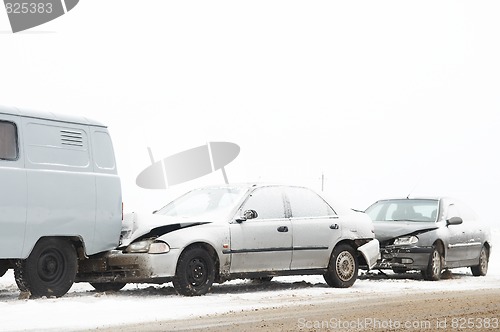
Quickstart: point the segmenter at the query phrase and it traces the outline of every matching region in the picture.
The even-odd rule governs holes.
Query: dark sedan
[[[489,229],[479,223],[478,219],[474,212],[463,203],[449,198],[407,198],[403,199],[390,199],[378,201],[369,207],[366,212],[374,222],[376,237],[380,242],[381,258],[375,268],[384,269],[391,269],[396,273],[403,273],[409,270],[420,270],[424,278],[428,280],[439,280],[444,269],[463,267],[470,267],[474,276],[484,276],[487,272],[491,246]]]

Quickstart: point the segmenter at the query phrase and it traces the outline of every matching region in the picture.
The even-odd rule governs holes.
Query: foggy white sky
[[[500,184],[498,146],[500,139],[500,42],[500,3],[496,1],[355,1],[180,1],[82,0],[72,11],[56,20],[23,33],[12,34],[5,11],[0,10],[0,104],[92,117],[108,125],[114,142],[127,210],[153,210],[164,204],[168,198],[190,188],[224,181],[219,172],[164,191],[143,190],[135,185],[135,177],[150,163],[146,147],[151,146],[157,159],[212,141],[231,141],[241,146],[240,156],[225,168],[231,182],[265,181],[303,184],[319,190],[321,174],[325,174],[325,191],[344,200],[352,207],[363,209],[378,198],[412,195],[453,196],[469,203],[483,218],[495,224],[499,218],[496,209]]]

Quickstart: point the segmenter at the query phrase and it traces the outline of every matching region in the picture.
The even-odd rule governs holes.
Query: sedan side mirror
[[[447,225],[458,225],[463,223],[463,219],[460,217],[453,217],[447,220]]]
[[[239,223],[240,223],[247,220],[254,219],[258,217],[258,213],[254,210],[247,210],[243,213],[244,214],[235,220]]]

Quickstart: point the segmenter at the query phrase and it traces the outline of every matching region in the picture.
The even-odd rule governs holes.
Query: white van
[[[89,256],[118,246],[122,220],[122,204],[120,180],[117,173],[112,143],[105,125],[82,117],[71,117],[35,112],[0,106],[0,277],[10,268],[14,268],[16,281],[21,291],[29,291],[34,297],[49,296],[62,296],[69,290],[75,279],[79,263]]]

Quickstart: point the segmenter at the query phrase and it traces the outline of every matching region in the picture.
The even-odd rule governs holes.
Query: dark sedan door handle
[[[331,224],[330,227],[330,229],[336,229],[334,230],[339,229],[339,225],[337,224]]]
[[[277,228],[277,231],[280,232],[288,232],[288,227],[286,226],[281,226]]]

